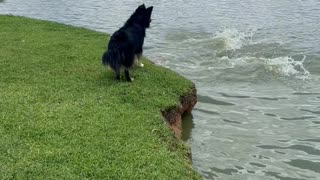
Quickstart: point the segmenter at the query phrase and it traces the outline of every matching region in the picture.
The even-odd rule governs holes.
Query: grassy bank
[[[187,93],[192,86],[191,82],[171,71],[154,65],[145,60],[145,68],[136,68],[132,71],[133,83],[128,83],[124,81],[116,82],[112,71],[104,69],[101,64],[101,57],[106,45],[108,38],[106,34],[60,24],[20,17],[8,16],[0,16],[0,178],[17,178],[42,179],[56,178],[73,179],[91,178],[96,179],[197,179],[201,177],[188,165],[187,148],[181,142],[175,139],[173,134],[166,125],[160,112],[164,107],[175,107],[180,96]]]

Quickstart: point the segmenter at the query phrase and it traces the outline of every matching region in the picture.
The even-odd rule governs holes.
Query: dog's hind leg
[[[132,82],[134,79],[130,77],[129,70],[129,68],[125,68],[125,75],[126,79],[128,82]]]
[[[130,77],[129,70],[133,65],[134,64],[135,56],[134,52],[128,52],[125,54],[125,58],[123,62],[123,66],[125,67],[125,77],[128,82],[134,81],[132,80],[134,79]]]
[[[115,70],[116,80],[120,80],[120,72],[121,66],[119,65],[115,67]]]

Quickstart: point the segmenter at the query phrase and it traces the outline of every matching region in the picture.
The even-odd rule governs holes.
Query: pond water
[[[218,0],[214,1],[198,0],[188,0],[164,1],[148,0],[145,4],[154,6],[152,27],[147,32],[144,54],[156,63],[176,71],[195,82],[198,90],[198,102],[192,114],[186,118],[186,137],[191,146],[193,165],[206,179],[280,179],[288,180],[320,179],[320,0],[314,0],[246,0]],[[84,1],[70,0],[66,1],[56,0],[0,0],[0,13],[19,15],[55,21],[105,32],[112,33],[121,26],[132,12],[142,1],[137,0],[131,1],[90,0]]]

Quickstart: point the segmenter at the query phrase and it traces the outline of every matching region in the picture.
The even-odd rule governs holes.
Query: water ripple
[[[309,146],[303,145],[294,145],[286,147],[283,147],[271,145],[258,145],[260,146],[256,146],[263,149],[290,149],[295,150],[302,151],[308,154],[313,155],[320,155],[320,150],[317,149]]]
[[[286,162],[285,163],[291,166],[293,166],[301,169],[305,169],[319,173],[320,173],[320,162],[316,162],[307,160],[297,159],[296,159]]]
[[[197,95],[198,101],[204,103],[212,104],[217,105],[229,106],[233,106],[235,104],[230,103],[225,101],[217,100],[208,96],[202,95]]]

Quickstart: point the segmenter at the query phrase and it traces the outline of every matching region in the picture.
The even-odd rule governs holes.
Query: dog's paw
[[[139,66],[141,67],[144,67],[144,64],[142,63],[141,62]]]
[[[133,82],[134,80],[134,78],[127,78],[127,80],[126,78],[127,82]]]

